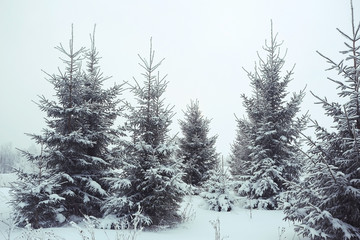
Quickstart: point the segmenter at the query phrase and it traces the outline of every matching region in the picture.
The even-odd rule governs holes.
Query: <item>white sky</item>
[[[217,148],[219,152],[227,156],[235,136],[236,124],[234,114],[241,117],[245,114],[240,96],[243,93],[250,95],[249,79],[242,68],[252,71],[257,57],[257,51],[261,54],[265,39],[270,38],[270,20],[273,19],[274,31],[279,33],[278,39],[284,42],[282,50],[287,52],[285,70],[289,70],[296,63],[294,79],[288,87],[289,92],[298,91],[307,85],[307,95],[301,108],[304,112],[309,110],[312,117],[320,122],[329,123],[324,117],[320,107],[313,104],[315,100],[308,90],[335,100],[335,85],[325,79],[331,73],[323,71],[329,66],[315,51],[317,50],[336,60],[340,59],[339,51],[344,50],[343,45],[344,38],[338,35],[337,28],[349,33],[351,28],[350,2],[337,0],[237,0],[227,1],[193,0],[169,1],[164,0],[102,1],[52,1],[0,0],[0,111],[0,144],[11,142],[17,148],[28,148],[33,142],[23,133],[41,133],[41,129],[45,126],[44,115],[32,101],[38,101],[37,95],[52,96],[54,92],[51,84],[46,81],[42,69],[51,74],[57,73],[57,67],[63,68],[58,51],[53,48],[60,43],[68,47],[72,22],[74,25],[75,47],[89,46],[89,33],[92,33],[94,24],[97,25],[96,37],[97,47],[102,57],[101,67],[105,75],[114,76],[107,81],[108,85],[126,80],[141,79],[138,55],[148,56],[149,39],[153,36],[153,44],[158,60],[166,58],[159,72],[168,75],[169,84],[166,94],[166,102],[175,106],[176,113],[172,127],[174,133],[179,131],[177,120],[183,117],[182,112],[191,99],[198,99],[204,115],[211,120],[211,135],[218,134]],[[355,18],[359,21],[360,11],[360,3],[354,0]]]

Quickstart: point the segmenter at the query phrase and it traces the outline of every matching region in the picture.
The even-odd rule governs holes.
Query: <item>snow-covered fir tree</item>
[[[103,77],[103,74],[100,69],[99,64],[100,57],[95,45],[95,27],[94,32],[91,38],[91,48],[86,52],[85,56],[87,69],[84,73],[84,84],[83,95],[84,107],[87,111],[84,112],[83,120],[86,127],[84,129],[84,133],[93,143],[87,150],[87,155],[91,156],[95,162],[97,156],[100,164],[97,172],[103,168],[108,168],[108,160],[112,158],[109,146],[115,143],[120,133],[112,127],[116,119],[121,113],[120,102],[122,101],[118,98],[122,91],[122,85],[117,84],[107,89],[103,89],[103,83],[110,78],[108,77]],[[102,157],[105,161],[101,161]]]
[[[222,158],[221,162],[217,162],[215,169],[209,170],[210,178],[205,181],[203,185],[203,191],[199,194],[205,199],[209,206],[209,209],[216,211],[230,211],[233,209],[235,200],[232,181],[229,173],[225,167],[223,159]]]
[[[204,118],[200,110],[198,101],[191,101],[191,104],[187,106],[187,111],[185,112],[185,119],[179,121],[180,126],[182,131],[183,137],[179,139],[179,157],[183,158],[184,168],[184,180],[187,184],[191,184],[195,186],[199,186],[204,181],[208,179],[209,175],[209,171],[213,169],[217,163],[218,159],[218,155],[216,152],[215,145],[217,136],[210,137],[208,136],[210,128],[209,127],[210,120]]]
[[[247,147],[250,143],[250,138],[246,136],[246,131],[251,129],[243,126],[246,122],[239,120],[237,120],[238,123],[236,135],[236,138],[234,142],[231,146],[231,150],[229,160],[229,164],[230,168],[229,170],[232,176],[235,181],[240,181],[241,176],[245,175],[245,171],[250,167],[251,163],[250,158],[251,148]]]
[[[327,115],[333,119],[334,125],[331,131],[319,125],[318,122],[314,121],[316,140],[308,139],[309,146],[308,159],[305,178],[302,184],[293,187],[292,195],[294,200],[285,209],[286,218],[297,222],[299,234],[316,239],[360,239],[360,122],[360,99],[359,95],[360,79],[360,55],[359,51],[360,45],[360,24],[356,27],[354,20],[353,7],[351,3],[352,23],[352,32],[347,34],[338,29],[340,33],[346,40],[345,44],[346,49],[341,52],[344,56],[343,60],[338,63],[321,54],[330,65],[330,70],[336,71],[342,79],[328,79],[338,85],[338,96],[342,98],[341,103],[335,102],[330,102],[326,99],[315,96],[323,107]]]
[[[298,93],[294,93],[290,99],[286,101],[288,93],[286,90],[288,84],[292,79],[293,70],[289,71],[281,78],[281,71],[285,63],[284,58],[280,56],[280,45],[274,35],[271,26],[271,36],[270,43],[266,42],[264,48],[268,57],[264,60],[260,58],[259,65],[255,67],[255,73],[248,72],[248,76],[250,80],[253,90],[253,94],[250,98],[242,94],[243,103],[247,113],[247,118],[237,119],[238,128],[236,140],[232,146],[232,151],[230,163],[232,168],[231,172],[235,178],[240,180],[237,188],[240,196],[248,197],[253,208],[276,209],[279,207],[279,197],[281,193],[287,190],[287,184],[292,181],[297,181],[300,175],[301,163],[301,159],[296,145],[299,139],[299,133],[305,127],[307,120],[307,115],[300,118],[296,116],[300,109],[300,105],[304,96],[304,90]]]
[[[60,203],[65,199],[56,194],[60,187],[57,176],[53,175],[46,168],[42,152],[38,155],[32,154],[27,151],[21,151],[21,152],[25,158],[34,165],[35,170],[31,172],[26,172],[22,170],[17,170],[17,173],[19,180],[13,183],[12,184],[12,190],[11,194],[15,197],[10,202],[14,208],[13,214],[14,220],[19,226],[24,227],[29,223],[33,228],[50,227],[62,222],[66,219],[62,214],[63,210]]]
[[[135,97],[137,105],[129,105],[129,112],[126,116],[126,122],[124,128],[128,137],[120,143],[118,160],[121,170],[114,171],[113,176],[108,178],[113,189],[104,206],[105,215],[116,215],[119,222],[130,222],[133,215],[141,208],[141,213],[138,217],[142,225],[150,227],[174,225],[181,220],[178,212],[179,206],[183,196],[186,192],[187,186],[182,180],[181,161],[176,155],[177,146],[174,139],[169,136],[169,128],[173,118],[172,108],[165,105],[163,95],[166,89],[168,82],[156,72],[163,61],[154,63],[154,52],[150,43],[150,57],[146,59],[139,56],[141,61],[140,66],[145,70],[143,74],[144,80],[142,85],[135,80],[134,85],[129,84],[131,90]]]
[[[85,54],[86,65],[87,69],[83,74],[84,78],[84,83],[82,95],[83,99],[84,110],[82,114],[83,135],[93,143],[85,148],[85,154],[90,164],[88,168],[83,168],[83,173],[94,183],[92,186],[90,182],[87,184],[95,196],[97,195],[97,199],[92,199],[91,202],[87,202],[86,205],[91,204],[96,205],[95,212],[88,212],[86,215],[101,216],[100,209],[107,194],[109,187],[103,179],[113,167],[112,164],[113,155],[110,146],[115,144],[121,134],[119,131],[113,128],[114,123],[117,117],[121,115],[120,102],[119,96],[122,91],[122,85],[117,84],[107,89],[103,89],[103,83],[110,77],[104,77],[100,69],[99,64],[100,57],[95,45],[95,27],[94,32],[91,38],[91,47]],[[100,191],[96,194],[96,188]],[[91,207],[86,207],[90,209]]]
[[[35,209],[36,204],[41,204],[40,211],[56,213],[49,215],[47,220],[27,219],[34,227],[44,227],[50,225],[58,225],[75,217],[86,215],[101,216],[101,207],[103,200],[107,194],[107,189],[101,179],[105,170],[109,167],[109,153],[107,149],[115,133],[111,127],[119,112],[116,106],[118,102],[117,98],[121,90],[119,85],[107,90],[102,90],[102,83],[103,79],[97,64],[99,59],[94,44],[94,37],[92,37],[92,48],[86,52],[84,47],[74,51],[73,34],[67,51],[61,44],[57,48],[64,56],[65,71],[50,75],[48,80],[54,87],[56,94],[56,100],[49,100],[43,96],[40,97],[39,108],[47,114],[46,121],[48,128],[44,129],[42,135],[31,134],[30,136],[38,143],[43,145],[43,150],[41,158],[31,154],[27,154],[30,161],[42,160],[44,168],[41,174],[33,174],[33,180],[28,183],[26,178],[14,186],[14,211],[25,212],[29,216]],[[37,182],[41,182],[39,191],[44,197],[40,199],[28,197],[20,192],[18,188],[23,186],[35,196],[32,185]],[[87,59],[88,70],[84,73],[80,67],[84,58]],[[49,201],[56,197],[56,201]],[[46,200],[47,196],[50,200]]]

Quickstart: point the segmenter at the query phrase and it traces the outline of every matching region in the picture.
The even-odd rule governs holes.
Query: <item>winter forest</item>
[[[231,214],[232,220],[237,221],[237,214],[242,213],[249,219],[249,227],[256,221],[256,216],[266,219],[272,213],[291,228],[291,234],[286,235],[284,227],[277,229],[277,239],[360,239],[360,25],[356,15],[360,13],[350,2],[350,33],[338,28],[338,37],[344,40],[343,49],[335,49],[331,52],[316,52],[326,64],[328,72],[336,73],[326,80],[332,84],[337,100],[331,101],[304,86],[296,92],[289,92],[288,87],[294,79],[295,66],[286,64],[286,42],[276,30],[276,23],[270,22],[262,49],[251,49],[258,55],[252,70],[244,68],[250,84],[251,92],[239,93],[245,112],[240,113],[234,108],[235,136],[228,156],[221,154],[216,148],[216,142],[221,133],[211,134],[212,120],[203,114],[201,100],[189,99],[181,120],[175,120],[174,106],[166,92],[170,79],[163,64],[168,60],[158,55],[156,39],[150,38],[148,51],[138,55],[138,74],[132,79],[120,81],[110,87],[104,84],[111,78],[103,71],[101,51],[97,49],[98,26],[94,26],[88,42],[77,42],[76,24],[69,26],[69,41],[55,47],[60,63],[56,71],[44,70],[45,84],[51,85],[52,93],[39,93],[34,103],[45,116],[42,132],[26,133],[34,144],[31,149],[15,149],[10,145],[0,145],[0,221],[0,236],[6,239],[163,239],[150,234],[173,231],[194,224],[202,211],[206,211],[207,216],[226,216],[210,214]],[[332,122],[331,129],[311,116],[302,105],[305,95],[311,95]],[[230,222],[213,218],[208,220],[211,239],[257,239],[253,236],[223,234],[222,229]],[[61,228],[77,230],[76,237],[61,235]],[[176,123],[180,129],[179,134],[172,134],[171,129]],[[198,230],[196,239],[204,239]],[[172,235],[168,235],[166,239],[178,239]],[[336,60],[327,57],[337,54]]]

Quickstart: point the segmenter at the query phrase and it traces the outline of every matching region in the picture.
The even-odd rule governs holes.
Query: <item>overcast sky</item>
[[[266,39],[270,39],[270,21],[273,20],[274,31],[278,33],[278,39],[283,42],[282,51],[287,53],[284,71],[289,70],[296,64],[294,78],[288,88],[289,92],[297,92],[307,85],[307,95],[302,105],[303,112],[309,111],[313,118],[321,122],[327,122],[320,107],[314,105],[315,99],[309,92],[310,90],[321,96],[336,99],[335,85],[325,79],[330,74],[324,71],[329,65],[314,51],[318,50],[328,56],[337,60],[342,57],[338,52],[343,49],[344,38],[338,35],[337,28],[349,33],[351,29],[350,1],[340,0],[239,0],[227,1],[195,0],[168,1],[164,0],[122,1],[54,1],[0,0],[0,111],[0,144],[11,142],[15,148],[28,148],[33,142],[23,133],[41,133],[41,129],[45,127],[44,116],[35,103],[38,99],[37,95],[54,96],[54,91],[51,84],[45,80],[45,75],[41,70],[53,74],[64,67],[59,58],[61,54],[53,48],[61,43],[67,47],[71,31],[71,24],[74,24],[75,47],[89,46],[89,35],[96,23],[96,44],[101,56],[101,67],[104,74],[113,77],[105,83],[109,86],[116,82],[131,81],[133,76],[141,80],[141,71],[137,54],[148,56],[149,40],[152,36],[157,59],[166,58],[160,69],[160,74],[168,74],[169,85],[166,94],[166,102],[175,106],[176,113],[172,127],[173,134],[179,131],[178,122],[183,116],[182,112],[191,99],[198,99],[204,116],[211,119],[211,135],[218,134],[217,148],[219,152],[227,156],[235,136],[236,124],[234,114],[241,117],[245,114],[240,95],[244,93],[250,96],[249,80],[243,68],[252,71]],[[360,20],[360,4],[355,0],[355,18]]]

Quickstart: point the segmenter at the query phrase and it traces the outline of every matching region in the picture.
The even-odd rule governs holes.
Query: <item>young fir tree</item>
[[[329,102],[326,98],[322,99],[314,95],[323,107],[327,115],[333,118],[334,126],[334,132],[324,128],[314,121],[316,137],[315,141],[308,138],[310,149],[308,154],[309,160],[307,166],[305,178],[302,184],[294,187],[292,193],[294,201],[289,204],[285,210],[286,218],[297,222],[297,230],[300,234],[316,239],[360,239],[360,122],[360,100],[359,96],[360,78],[360,55],[359,51],[360,45],[360,23],[356,28],[354,21],[353,6],[351,6],[352,18],[352,33],[348,35],[339,30],[340,34],[346,38],[346,50],[341,52],[345,59],[337,63],[321,54],[330,65],[329,70],[335,70],[344,80],[329,79],[337,84],[339,91],[338,96],[344,99],[343,104],[335,102]]]
[[[221,163],[217,163],[215,169],[209,170],[210,178],[204,182],[203,187],[204,191],[200,195],[206,200],[209,205],[209,210],[220,211],[230,211],[233,209],[235,200],[232,190],[233,185],[228,172],[227,171],[224,166],[224,162],[222,159]]]
[[[208,179],[210,170],[213,170],[218,160],[218,155],[216,152],[215,145],[217,136],[209,137],[209,126],[210,120],[203,117],[200,110],[198,101],[194,102],[192,100],[190,106],[187,106],[187,110],[185,113],[185,120],[180,120],[179,123],[184,137],[179,139],[179,157],[183,158],[184,168],[184,180],[187,184],[191,184],[195,186],[199,186],[203,182]]]
[[[230,163],[232,167],[232,173],[236,178],[240,179],[240,185],[238,191],[240,195],[251,199],[249,202],[254,208],[275,209],[279,208],[279,197],[281,193],[287,190],[287,184],[291,181],[297,181],[300,175],[301,161],[298,150],[295,146],[299,138],[299,132],[306,126],[306,116],[299,119],[295,116],[300,111],[300,106],[305,92],[295,93],[287,102],[285,99],[288,94],[286,88],[291,79],[293,72],[292,70],[286,73],[284,77],[281,77],[281,71],[285,61],[280,55],[280,46],[272,32],[272,27],[270,43],[266,43],[264,49],[267,53],[267,60],[260,59],[259,67],[255,67],[255,73],[248,73],[254,93],[252,97],[242,96],[248,117],[243,119],[237,119],[238,125],[238,136],[232,147],[232,153]]]
[[[15,221],[19,226],[23,227],[30,223],[32,228],[50,227],[58,224],[64,222],[65,218],[62,212],[61,202],[65,199],[56,194],[60,187],[57,176],[52,175],[46,168],[43,156],[43,149],[39,155],[35,155],[25,151],[21,151],[22,155],[27,158],[29,162],[33,163],[36,170],[31,172],[25,172],[17,169],[17,173],[19,180],[13,183],[12,184],[12,191],[11,193],[14,197],[11,202],[14,208],[13,216]]]
[[[246,169],[250,169],[249,168],[251,164],[250,157],[249,157],[251,152],[249,147],[250,141],[249,143],[250,138],[246,134],[246,130],[250,130],[250,128],[247,128],[243,126],[243,124],[247,123],[238,119],[237,118],[238,125],[236,134],[236,138],[234,142],[231,146],[231,151],[229,160],[229,164],[230,168],[229,170],[233,178],[233,180],[239,182],[241,177],[241,176],[245,175]]]
[[[175,153],[177,149],[174,139],[170,138],[168,133],[171,120],[173,116],[172,109],[164,105],[164,100],[162,96],[166,89],[168,83],[165,79],[166,76],[162,78],[155,72],[163,61],[156,64],[154,61],[154,52],[150,45],[150,58],[147,60],[139,56],[141,61],[140,66],[146,71],[142,74],[144,77],[144,81],[142,85],[135,80],[135,85],[129,85],[131,90],[135,96],[137,102],[136,106],[129,106],[129,113],[126,117],[127,121],[124,127],[128,135],[128,139],[122,142],[120,148],[119,158],[121,170],[114,173],[114,178],[108,178],[112,186],[112,193],[109,197],[104,207],[105,215],[116,215],[119,221],[131,222],[132,217],[140,208],[142,213],[138,216],[142,225],[153,226],[162,226],[173,225],[181,220],[178,212],[179,206],[186,189],[186,184],[182,181],[181,160],[176,157]]]
[[[46,227],[50,225],[57,225],[76,216],[90,215],[101,216],[100,208],[103,200],[107,194],[106,189],[100,179],[103,175],[103,171],[109,167],[109,153],[107,148],[114,133],[110,127],[118,114],[116,107],[117,102],[116,98],[120,91],[119,85],[106,91],[101,89],[102,80],[100,72],[97,66],[98,59],[94,44],[94,38],[92,38],[92,47],[87,53],[83,47],[74,52],[73,35],[69,43],[70,48],[67,52],[61,44],[57,49],[66,57],[63,61],[66,66],[65,71],[58,74],[49,75],[49,82],[54,85],[57,100],[51,101],[42,96],[38,105],[47,115],[46,121],[48,128],[43,130],[43,135],[30,135],[36,142],[42,144],[44,148],[41,158],[31,154],[27,154],[30,161],[36,161],[40,158],[44,167],[42,174],[34,175],[32,181],[21,181],[15,186],[30,185],[27,188],[34,196],[33,185],[40,181],[42,187],[39,191],[44,197],[40,199],[32,198],[20,193],[18,188],[14,188],[14,205],[15,211],[24,212],[28,215],[48,216],[46,220],[26,219],[35,227]],[[88,69],[85,74],[80,68],[84,56],[87,60]],[[45,198],[56,197],[56,201],[50,201]],[[41,204],[42,208],[36,208],[35,204]],[[43,215],[51,210],[51,214]]]

